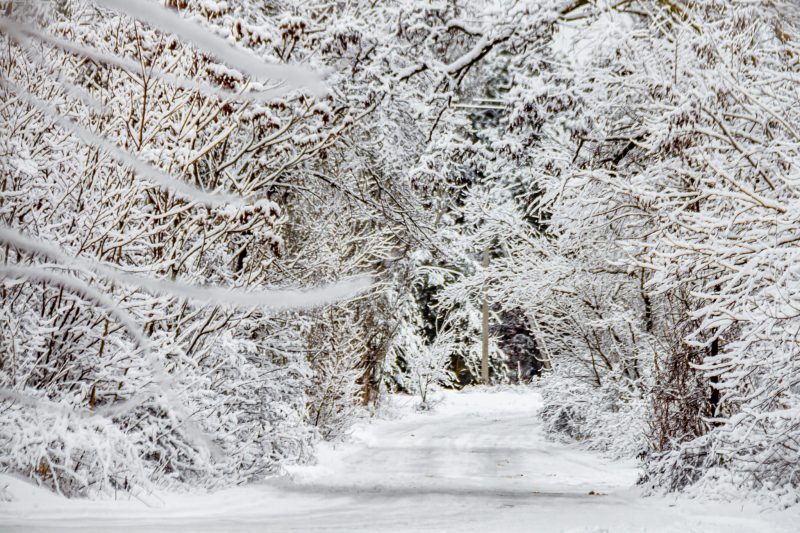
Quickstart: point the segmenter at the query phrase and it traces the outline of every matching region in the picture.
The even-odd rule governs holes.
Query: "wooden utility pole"
[[[545,370],[552,370],[552,357],[550,353],[546,343],[545,343],[537,322],[535,316],[531,315],[529,325],[533,326],[532,330],[535,336],[537,344],[541,344],[541,349],[545,357],[541,361]]]
[[[481,370],[481,382],[488,385],[489,379],[489,311],[486,286],[486,282],[484,281],[482,292],[482,347]],[[489,248],[487,244],[484,250],[483,255],[483,266],[485,270],[489,265]]]

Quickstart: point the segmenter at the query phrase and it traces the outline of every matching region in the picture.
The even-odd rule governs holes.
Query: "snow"
[[[163,293],[211,303],[226,304],[244,308],[259,307],[280,310],[312,308],[354,297],[368,290],[372,284],[372,278],[366,274],[308,289],[235,290],[222,287],[197,286],[161,279],[156,279],[125,273],[88,259],[72,257],[49,243],[28,237],[12,229],[0,227],[0,243],[9,244],[20,250],[27,250],[52,259],[63,265],[87,269],[123,284],[130,284],[157,294]],[[141,346],[145,346],[147,341],[143,333],[132,318],[104,295],[75,278],[31,267],[2,266],[0,273],[7,277],[47,282],[63,287],[108,310],[124,325]],[[258,203],[263,207],[270,204],[262,200]]]
[[[208,31],[200,25],[184,18],[166,9],[141,0],[98,0],[100,4],[123,12],[135,18],[146,21],[150,24],[163,30],[174,33],[180,37],[201,47],[236,68],[258,78],[280,79],[295,87],[304,87],[316,95],[325,94],[325,86],[321,76],[317,73],[303,66],[270,64],[263,61],[253,54],[232,46],[222,38]]]
[[[35,108],[44,115],[52,118],[55,123],[74,135],[87,145],[100,149],[115,159],[121,164],[136,171],[139,176],[150,180],[162,187],[173,192],[188,201],[194,201],[212,206],[229,204],[239,206],[244,205],[244,201],[241,197],[218,192],[214,193],[209,193],[164,172],[157,167],[120,148],[114,143],[104,137],[93,132],[66,116],[61,116],[57,108],[34,96],[16,84],[8,80],[0,80],[0,87],[5,86],[14,92],[20,100]]]
[[[93,288],[79,279],[28,265],[22,266],[6,265],[0,267],[0,277],[11,279],[26,279],[32,282],[50,283],[63,288],[80,296],[84,299],[105,309],[124,326],[140,347],[146,347],[148,343],[145,335],[134,319],[103,293]],[[7,231],[1,228],[0,231]]]
[[[25,38],[28,36],[71,54],[89,59],[97,63],[114,66],[133,74],[139,72],[141,65],[135,61],[114,55],[105,53],[58,38],[40,31],[29,25],[16,21],[12,24],[0,19],[0,29],[11,36],[18,44],[30,50],[33,45]],[[251,85],[254,90],[249,92],[231,91],[198,80],[176,75],[152,67],[148,72],[148,76],[153,79],[159,79],[188,91],[193,91],[216,96],[223,100],[263,102],[268,102],[286,93],[287,86],[280,87],[276,86],[264,89],[260,83],[252,81]],[[80,99],[85,100],[90,97],[83,90]],[[91,107],[96,108],[100,105],[95,100]],[[257,86],[263,88],[256,91]]]
[[[483,35],[478,41],[471,50],[466,53],[451,63],[444,66],[443,71],[451,75],[457,73],[471,63],[475,62],[487,49],[494,45],[497,40],[506,38],[508,35],[504,35],[495,40],[491,40],[488,35]]]
[[[642,497],[635,487],[637,464],[607,460],[580,448],[546,440],[535,412],[542,405],[538,391],[528,388],[510,388],[498,391],[482,389],[445,393],[433,412],[415,412],[413,398],[395,398],[400,417],[357,425],[348,443],[321,446],[317,465],[292,468],[286,477],[208,494],[156,493],[137,499],[109,501],[66,500],[11,476],[0,476],[0,495],[13,500],[0,503],[0,530],[6,532],[48,530],[113,531],[460,531],[613,532],[763,532],[778,533],[798,530],[799,511],[761,511],[746,503],[713,503],[680,498]]]

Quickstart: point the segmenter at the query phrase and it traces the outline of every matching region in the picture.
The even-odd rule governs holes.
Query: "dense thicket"
[[[550,430],[620,456],[641,456],[648,487],[676,490],[726,482],[797,499],[800,437],[796,219],[798,9],[790,2],[656,0],[598,1],[287,2],[266,0],[68,1],[44,4],[6,3],[0,30],[0,177],[0,269],[0,465],[67,494],[92,494],[164,483],[203,485],[244,481],[309,458],[316,438],[339,438],[362,409],[389,388],[418,393],[424,407],[434,386],[471,383],[479,375],[482,298],[492,310],[491,368],[496,380],[525,379],[544,369],[542,417]],[[275,293],[284,287],[319,291]]]

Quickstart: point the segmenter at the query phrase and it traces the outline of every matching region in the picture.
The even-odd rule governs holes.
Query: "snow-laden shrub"
[[[283,465],[306,462],[312,455],[317,434],[309,425],[306,411],[309,398],[304,392],[313,374],[303,354],[273,352],[267,346],[276,339],[251,340],[244,338],[245,332],[232,328],[219,332],[198,354],[202,367],[195,367],[192,359],[186,359],[174,382],[177,389],[185,392],[185,419],[190,423],[188,436],[198,460],[207,461],[193,484],[208,486],[246,481],[280,471]]]
[[[453,385],[455,377],[450,368],[451,359],[454,349],[454,337],[451,331],[440,331],[434,340],[426,344],[415,352],[406,353],[405,361],[407,366],[408,383],[411,389],[419,398],[419,408],[423,410],[430,408],[429,400],[431,393],[439,387],[449,387]]]
[[[308,387],[308,412],[309,420],[324,440],[335,440],[344,437],[352,424],[364,412],[362,402],[362,387],[358,380],[365,373],[362,364],[365,357],[364,332],[359,328],[353,312],[337,308],[325,313],[309,333],[308,342],[309,349],[313,351],[311,362],[313,374]]]
[[[150,486],[140,448],[136,445],[135,438],[106,417],[87,412],[74,411],[67,403],[51,404],[44,401],[38,405],[24,404],[6,405],[0,411],[0,469],[32,478],[38,483],[61,494],[79,496],[94,496]]]
[[[647,402],[639,391],[616,380],[608,379],[600,386],[581,379],[565,369],[563,365],[556,365],[555,369],[537,380],[542,395],[543,405],[539,415],[543,421],[546,433],[558,438],[579,441],[590,449],[597,450],[615,458],[628,458],[640,456],[646,448],[645,434],[648,412]]]
[[[706,356],[701,366],[714,366],[716,383],[711,392],[718,408],[712,410],[704,388],[682,396],[696,405],[705,408],[700,417],[694,414],[699,435],[677,436],[649,455],[643,479],[648,489],[654,492],[683,490],[698,495],[725,498],[743,489],[771,505],[786,506],[800,503],[800,445],[797,440],[800,429],[799,391],[791,383],[794,370],[794,347],[788,347],[780,342],[759,340],[734,342],[722,348],[716,356]],[[752,367],[746,380],[742,379],[739,368],[744,365]],[[687,413],[672,413],[672,419],[687,418]],[[745,331],[742,338],[757,337],[753,333]],[[786,321],[777,327],[786,327]]]
[[[55,316],[65,317],[61,309],[74,309],[71,319],[98,320],[99,328],[81,328],[63,317],[60,328],[46,327],[50,320],[39,315],[42,304],[25,309],[0,307],[0,324],[17,335],[0,339],[0,344],[15,355],[0,370],[0,384],[13,389],[2,396],[0,465],[4,470],[24,475],[69,496],[95,496],[115,490],[140,490],[155,482],[160,485],[210,487],[249,480],[279,470],[282,465],[308,461],[317,432],[308,424],[306,388],[312,373],[303,354],[277,353],[270,348],[281,337],[261,338],[259,333],[235,328],[221,329],[187,345],[176,340],[176,330],[158,329],[151,334],[154,344],[145,352],[106,326],[101,313],[85,308],[65,293],[61,306],[55,305]],[[4,290],[15,293],[21,302],[52,301],[58,290],[4,283]],[[71,343],[50,345],[41,339],[70,339]],[[39,388],[19,386],[27,381],[37,383]]]
[[[791,472],[780,472],[780,476],[770,475],[770,467],[762,468],[761,457],[754,456],[750,461],[739,458],[727,463],[725,459],[729,451],[718,443],[719,435],[713,431],[691,441],[676,445],[673,449],[651,454],[644,463],[644,468],[640,482],[647,493],[656,494],[680,491],[696,498],[726,501],[742,498],[744,488],[749,499],[766,506],[782,508],[800,505],[800,493],[792,482]],[[763,442],[756,447],[763,447]]]

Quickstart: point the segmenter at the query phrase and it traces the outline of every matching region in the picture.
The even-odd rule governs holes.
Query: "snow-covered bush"
[[[345,309],[331,308],[327,313],[327,317],[317,321],[309,334],[308,345],[313,354],[310,359],[314,373],[308,391],[309,399],[308,403],[310,421],[324,439],[331,440],[343,437],[352,423],[356,420],[363,403],[362,387],[359,381],[364,373],[362,366],[365,359],[366,351],[363,341],[367,333],[360,328],[354,312]]]
[[[564,365],[557,364],[553,371],[538,379],[537,383],[542,393],[543,405],[540,415],[544,422],[546,431],[553,436],[580,441],[590,448],[615,458],[628,458],[641,456],[647,449],[646,435],[649,406],[647,400],[641,392],[622,385],[624,381],[610,377],[600,386],[590,383],[566,369]]]
[[[429,408],[429,399],[431,394],[438,387],[447,387],[452,386],[454,379],[453,372],[449,369],[454,347],[454,340],[451,331],[439,331],[433,341],[423,346],[419,351],[407,353],[405,358],[410,387],[419,397],[421,410]]]
[[[78,413],[66,409],[60,405],[28,405],[20,403],[8,406],[0,413],[0,444],[4,453],[0,457],[0,467],[5,471],[16,472],[32,478],[61,494],[71,495],[92,496],[119,490],[125,491],[132,487],[149,487],[150,481],[134,437],[127,434],[112,421],[105,417],[88,412]]]

